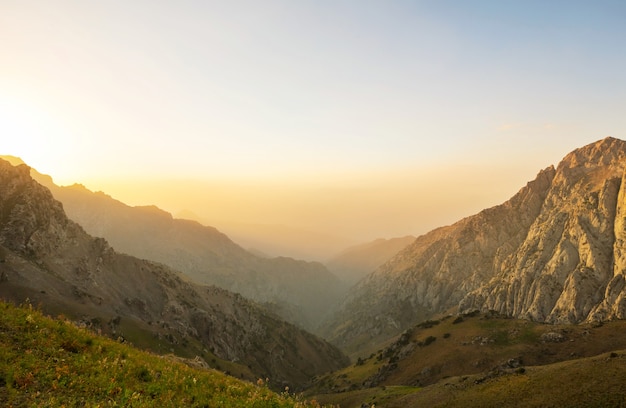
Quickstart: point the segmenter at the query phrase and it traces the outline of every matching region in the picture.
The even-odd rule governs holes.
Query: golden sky
[[[609,135],[624,139],[626,83],[626,7],[622,2],[545,1],[348,2],[288,1],[168,2],[111,0],[107,2],[11,0],[0,3],[0,153],[18,156],[60,184],[82,183],[93,190],[102,190],[129,204],[155,204],[175,213],[185,208],[216,224],[229,222],[279,224],[331,233],[357,241],[419,233],[506,200],[545,166],[556,163],[569,151]]]

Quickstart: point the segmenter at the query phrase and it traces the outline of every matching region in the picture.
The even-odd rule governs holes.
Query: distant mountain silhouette
[[[232,239],[246,249],[250,249],[273,256],[283,256],[292,257],[297,259],[322,261],[335,253],[339,250],[353,244],[352,240],[328,233],[318,232],[286,225],[261,223],[227,222],[222,221],[218,223],[205,222],[195,217],[189,217],[201,222],[206,225],[216,225]]]
[[[325,263],[329,270],[349,284],[353,285],[383,264],[415,240],[415,236],[406,236],[404,237],[385,239],[379,239],[363,244],[350,247],[346,249]]]
[[[50,176],[44,175],[32,168],[31,175],[51,191],[55,198],[61,202],[69,218],[80,224],[90,235],[104,238],[118,251],[141,258],[162,263],[182,272],[198,283],[213,284],[265,304],[268,309],[285,319],[312,331],[338,302],[347,289],[347,285],[342,282],[321,263],[300,261],[285,257],[267,258],[246,251],[217,229],[190,220],[176,219],[170,214],[154,206],[131,207],[101,192],[94,193],[80,184],[64,187],[55,184]],[[21,159],[10,156],[3,156],[14,164],[23,163]]]
[[[76,223],[68,219],[60,202],[56,201],[49,190],[31,178],[30,169],[24,165],[14,166],[0,159],[0,297],[20,303],[27,300],[50,313],[60,313],[107,331],[116,326],[120,335],[126,332],[148,343],[164,343],[183,350],[195,343],[201,343],[207,350],[198,352],[243,364],[255,376],[268,376],[278,384],[285,382],[302,388],[314,375],[344,366],[348,361],[339,351],[322,340],[278,318],[241,296],[216,287],[199,285],[164,265],[117,253],[104,239],[91,237]],[[155,216],[168,222],[169,218],[153,207],[141,210],[149,218]],[[81,188],[75,187],[66,191],[80,192]]]

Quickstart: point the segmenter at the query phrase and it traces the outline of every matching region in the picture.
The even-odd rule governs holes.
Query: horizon
[[[16,2],[0,6],[0,35],[11,40],[0,57],[0,130],[3,153],[17,156],[61,185],[79,183],[130,205],[155,205],[175,215],[190,210],[202,221],[227,233],[235,224],[278,225],[337,238],[336,246],[424,233],[508,200],[541,170],[555,164],[570,151],[610,135],[621,139],[626,120],[620,109],[626,89],[626,47],[624,43],[626,6],[618,2],[479,2],[348,2],[340,4],[275,1],[260,4],[253,2],[156,4],[146,1],[91,4],[69,1],[57,4]]]
[[[366,210],[387,213],[392,209],[400,212],[397,218],[382,217],[378,225],[380,231],[393,231],[387,234],[374,234],[358,233],[351,235],[337,233],[337,228],[324,228],[324,221],[320,225],[301,223],[302,218],[293,218],[294,223],[284,222],[279,218],[263,217],[253,212],[251,218],[221,219],[214,217],[219,211],[208,213],[189,209],[214,199],[216,188],[231,191],[216,196],[226,198],[215,207],[230,214],[232,210],[231,205],[239,205],[261,197],[269,202],[257,202],[255,208],[280,203],[284,198],[280,193],[293,197],[293,188],[280,189],[279,183],[272,184],[272,194],[254,195],[268,186],[248,184],[246,188],[227,183],[218,185],[205,180],[170,180],[170,189],[163,188],[163,180],[114,182],[110,184],[104,183],[105,189],[96,189],[79,182],[62,185],[49,175],[57,185],[68,187],[78,184],[94,193],[103,193],[130,206],[155,206],[169,213],[175,218],[195,220],[204,225],[214,227],[245,248],[271,256],[287,256],[312,261],[325,262],[347,249],[377,240],[423,235],[439,227],[449,225],[483,210],[503,203],[511,198],[540,172],[551,166],[557,166],[567,153],[584,146],[579,146],[566,153],[556,161],[543,166],[530,177],[514,186],[507,167],[475,166],[447,166],[454,171],[442,174],[431,168],[426,173],[406,174],[393,181],[405,187],[409,181],[416,181],[422,185],[417,189],[399,188],[395,184],[384,186],[380,184],[390,182],[389,174],[383,175],[373,182],[360,184],[353,179],[352,185],[298,185],[298,191],[304,194],[296,205],[291,201],[283,202],[282,212],[275,208],[269,214],[282,214],[289,209],[301,210],[307,208],[319,217],[327,210],[330,216],[318,218],[327,222],[337,222],[336,218],[350,214],[354,219],[348,220],[350,224],[365,216],[361,213],[354,214],[357,205],[348,205],[339,209],[333,206],[320,209],[315,199],[321,192],[333,190],[344,195],[339,201],[345,204],[362,200],[363,196],[373,194],[370,198],[379,199],[374,205],[370,203]],[[403,196],[402,205],[390,201],[380,193],[385,187]],[[420,197],[429,193],[439,193],[435,205],[430,201],[423,203]],[[207,197],[197,191],[213,186]],[[398,228],[398,224],[417,226],[414,230]],[[37,171],[36,167],[16,156],[7,154],[23,161]],[[413,209],[416,205],[422,209],[416,213]],[[146,193],[154,201],[146,201]],[[370,223],[365,230],[373,231]],[[448,190],[444,187],[453,185],[457,186]],[[491,188],[475,188],[480,185]],[[449,196],[441,195],[447,191]],[[133,197],[140,201],[133,202]]]

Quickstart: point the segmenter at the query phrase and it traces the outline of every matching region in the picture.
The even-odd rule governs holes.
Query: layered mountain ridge
[[[338,345],[352,351],[371,347],[422,320],[456,309],[462,312],[494,310],[508,316],[557,323],[622,318],[626,314],[624,257],[626,252],[624,247],[626,231],[624,169],[626,165],[626,142],[610,137],[569,153],[557,167],[548,167],[507,202],[421,236],[392,259],[360,282],[325,329],[325,335]]]
[[[340,367],[348,362],[340,351],[318,338],[281,320],[239,295],[213,286],[198,285],[164,265],[117,253],[104,239],[91,237],[76,223],[67,217],[60,202],[56,201],[49,190],[32,179],[27,165],[14,166],[0,159],[0,297],[18,302],[28,299],[50,313],[62,313],[87,323],[119,325],[121,319],[131,331],[141,330],[156,338],[166,338],[168,344],[185,344],[190,341],[199,342],[219,358],[244,364],[256,376],[268,376],[278,384],[285,382],[297,387],[304,386],[314,375]]]
[[[343,283],[321,263],[303,261],[286,257],[264,258],[247,251],[215,228],[203,225],[195,221],[175,218],[169,213],[154,206],[129,206],[101,192],[93,192],[79,184],[64,187],[56,185],[50,176],[39,173],[33,169],[30,174],[43,185],[50,189],[55,198],[61,202],[69,218],[81,225],[90,235],[105,238],[115,250],[141,258],[162,263],[182,272],[198,283],[218,286],[264,304],[270,310],[289,322],[296,324],[313,331],[336,304],[347,289],[347,285]],[[13,164],[23,163],[20,158],[5,156]]]

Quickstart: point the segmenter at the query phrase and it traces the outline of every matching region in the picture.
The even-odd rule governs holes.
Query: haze
[[[575,148],[610,135],[623,139],[626,120],[623,109],[626,92],[626,5],[619,1],[448,1],[342,2],[298,1],[159,2],[3,1],[0,5],[0,152],[18,156],[60,184],[80,183],[132,205],[153,204],[180,216],[193,216],[228,233],[248,247],[260,244],[251,230],[284,233],[283,240],[259,249],[310,258],[323,258],[344,246],[377,238],[419,234],[504,201],[546,167]]]

